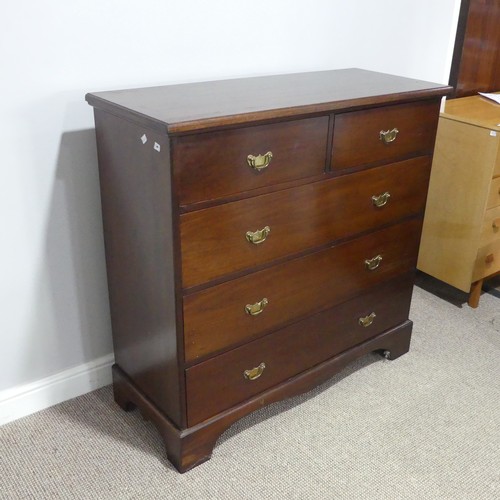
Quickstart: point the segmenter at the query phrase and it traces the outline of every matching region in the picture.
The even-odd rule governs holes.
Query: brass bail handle
[[[271,230],[269,226],[266,226],[260,230],[254,231],[247,231],[245,235],[247,241],[255,245],[263,243],[266,239],[270,233]]]
[[[248,369],[243,372],[244,378],[251,381],[258,379],[262,374],[266,366],[264,362],[263,362],[258,365],[258,366],[251,369]]]
[[[263,298],[262,300],[253,304],[247,304],[245,307],[245,311],[248,315],[255,316],[261,314],[269,302],[267,298]]]
[[[391,196],[389,192],[384,192],[383,194],[377,195],[372,196],[372,202],[375,207],[380,208],[384,206],[388,203],[389,199]]]
[[[379,137],[381,141],[385,144],[389,144],[395,141],[399,131],[397,128],[394,128],[390,130],[381,130],[379,134]]]
[[[370,259],[366,259],[364,262],[367,269],[367,270],[372,271],[378,268],[382,260],[382,256],[380,255],[376,255],[376,256]]]
[[[247,155],[247,162],[250,167],[257,171],[261,171],[268,167],[273,157],[273,152],[269,151],[263,155],[260,154],[256,156],[252,155]]]
[[[373,312],[368,315],[364,317],[360,317],[359,320],[359,325],[366,328],[367,327],[369,327],[373,322],[376,317],[376,314]]]

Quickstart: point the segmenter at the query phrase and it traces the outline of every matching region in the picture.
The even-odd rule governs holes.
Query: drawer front
[[[496,239],[496,240],[479,248],[475,264],[472,278],[472,282],[482,279],[496,273],[500,272],[500,239]]]
[[[393,222],[407,216],[419,213],[424,209],[431,162],[429,157],[420,157],[414,159],[357,173],[253,198],[230,203],[181,215],[180,226],[182,253],[183,287],[188,288],[234,272],[273,261],[278,258],[318,246]],[[389,193],[390,197],[385,200],[384,193]],[[253,233],[248,240],[247,232]],[[372,196],[380,196],[375,201]]]
[[[500,206],[500,177],[499,177],[492,180],[488,197],[487,205],[487,209]]]
[[[180,205],[186,205],[206,200],[211,200],[261,187],[321,174],[325,170],[328,127],[329,117],[321,117],[294,121],[186,136],[176,137],[172,139],[174,174]],[[249,165],[248,155],[254,155],[258,170]],[[265,156],[268,152],[272,153],[272,158]]]
[[[431,153],[433,149],[439,114],[440,101],[431,100],[422,102],[389,106],[381,108],[346,113],[335,115],[332,156],[332,169],[344,169],[383,162]],[[390,132],[385,135],[387,141],[394,140],[386,143],[381,136],[381,132]],[[390,133],[393,129],[397,129],[397,135],[391,137]]]
[[[375,291],[361,296],[296,323],[264,337],[199,364],[186,370],[188,425],[192,426],[281,382],[303,371],[316,365],[345,350],[405,321],[408,317],[412,289],[413,277],[412,273],[378,287]],[[244,375],[245,371],[255,368],[255,372]]]
[[[184,321],[185,358],[189,362],[263,334],[307,315],[326,309],[351,298],[366,289],[415,268],[421,227],[421,217],[392,226],[363,237],[230,281],[184,297],[183,301]],[[371,270],[365,260],[373,259],[370,264]],[[377,267],[378,255],[382,258]]]
[[[493,176],[496,177],[500,176],[500,137],[497,133],[497,139],[496,137],[498,147],[495,165],[494,168]]]
[[[479,246],[482,247],[493,243],[500,240],[500,206],[493,208],[486,211],[482,228]]]

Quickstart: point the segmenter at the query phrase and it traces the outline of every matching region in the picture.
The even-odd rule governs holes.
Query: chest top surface
[[[86,99],[93,106],[129,118],[170,134],[188,133],[205,129],[230,126],[279,118],[308,115],[396,102],[417,100],[442,96],[450,92],[452,87],[439,84],[358,69],[335,70],[205,82],[111,91],[87,94]]]
[[[500,130],[500,104],[496,103],[492,100],[479,95],[468,97],[453,99],[446,102],[445,109],[442,115],[447,118],[476,125],[494,130]]]

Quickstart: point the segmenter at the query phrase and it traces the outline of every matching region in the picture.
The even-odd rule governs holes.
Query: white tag
[[[160,152],[161,148],[160,143],[159,145],[156,141],[154,144],[154,150],[157,150],[155,151]]]
[[[146,134],[142,134],[144,135],[140,138],[143,144],[145,144],[147,141],[148,140]]]
[[[495,131],[490,131],[490,136],[495,137],[497,136],[497,132]]]

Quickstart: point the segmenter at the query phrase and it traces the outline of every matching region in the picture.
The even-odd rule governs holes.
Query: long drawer
[[[438,120],[439,100],[393,105],[375,109],[343,113],[335,116],[332,155],[332,169],[342,169],[366,165],[380,162],[393,161],[397,159],[431,153],[433,149]]]
[[[328,126],[328,116],[314,118],[200,134],[177,137],[172,140],[172,150],[174,170],[174,177],[178,191],[179,205],[187,205],[201,201],[215,199],[256,188],[321,174],[325,170]],[[252,160],[249,155],[254,157],[252,166]]]
[[[388,224],[423,211],[431,162],[428,156],[413,159],[353,174],[235,202],[181,215],[180,225],[182,256],[182,277],[184,289],[228,274],[270,262],[276,259]]]
[[[185,352],[186,361],[192,361],[280,327],[287,323],[328,308],[352,297],[366,288],[382,282],[415,268],[422,219],[419,217],[304,257],[291,260],[279,265],[185,296],[183,300]]]
[[[318,364],[343,351],[405,321],[408,317],[413,281],[413,272],[384,284],[372,292],[361,296],[275,332],[265,337],[220,355],[186,370],[188,425],[192,426],[260,392]]]

